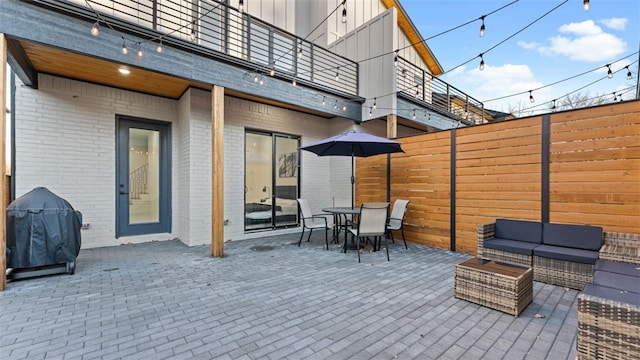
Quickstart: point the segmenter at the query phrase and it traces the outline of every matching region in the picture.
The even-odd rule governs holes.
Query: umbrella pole
[[[352,202],[352,208],[356,207],[355,206],[355,186],[354,167],[354,155],[352,150],[351,168],[352,170],[351,180],[352,190],[351,198]]]

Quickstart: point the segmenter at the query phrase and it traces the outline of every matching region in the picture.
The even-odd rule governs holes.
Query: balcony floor
[[[304,359],[575,359],[578,291],[535,282],[533,301],[518,318],[453,297],[454,266],[470,256],[412,244],[405,250],[401,242],[390,245],[391,262],[387,262],[384,253],[362,252],[363,263],[358,264],[355,251],[343,255],[334,243],[326,252],[323,236],[315,232],[311,242],[297,248],[297,234],[225,243],[225,258],[211,259],[209,246],[188,247],[177,241],[171,241],[82,250],[78,258],[75,276],[61,275],[9,282],[5,291],[0,293],[0,359],[39,358],[106,358]]]

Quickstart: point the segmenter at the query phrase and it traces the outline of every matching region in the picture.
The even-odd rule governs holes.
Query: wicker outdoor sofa
[[[591,359],[640,359],[640,235],[609,232],[605,232],[604,243],[600,251],[600,256],[596,263],[593,279],[593,283],[586,284],[582,293],[578,294],[578,335],[577,339],[578,359],[582,360]]]
[[[478,224],[478,257],[495,261],[533,268],[534,280],[574,288],[582,291],[578,296],[578,326],[577,347],[579,360],[594,359],[640,359],[640,235],[615,232],[605,232],[601,235],[603,239],[594,263],[582,263],[556,259],[546,259],[542,256],[534,255],[541,242],[537,239],[543,237],[543,224],[525,221],[497,219],[495,223]],[[487,243],[496,239],[510,240],[504,236],[518,239],[515,244],[508,241],[499,241],[490,248],[486,247]],[[585,234],[578,231],[573,241],[582,241]],[[587,229],[587,235],[596,236],[593,229]],[[577,228],[564,228],[568,230],[581,230]]]
[[[565,224],[544,223],[531,221],[504,219],[497,219],[495,223],[478,224],[477,256],[484,259],[533,268],[534,280],[556,285],[582,290],[585,284],[591,282],[594,268],[602,243],[603,235],[601,227]]]

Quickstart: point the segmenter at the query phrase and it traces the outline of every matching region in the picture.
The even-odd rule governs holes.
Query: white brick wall
[[[211,238],[211,93],[191,88],[178,101],[40,74],[38,91],[22,86],[16,92],[16,192],[18,197],[38,186],[44,186],[66,199],[78,210],[82,211],[84,223],[91,223],[91,228],[82,231],[83,248],[179,238],[188,245],[210,244]],[[115,238],[115,160],[116,114],[172,122],[172,233]],[[244,138],[246,128],[291,134],[301,136],[303,146],[351,127],[352,122],[344,120],[330,120],[281,108],[225,96],[225,217],[229,222],[225,229],[225,241],[264,236],[264,232],[244,234]],[[301,155],[301,196],[309,199],[314,212],[331,205],[334,193],[339,196],[350,193],[349,168],[348,158],[322,157],[303,151]],[[271,231],[269,235],[301,231],[298,229]]]
[[[177,117],[177,101],[40,74],[38,91],[19,85],[16,94],[16,194],[16,198],[38,186],[43,186],[69,201],[75,208],[83,213],[83,222],[91,224],[90,229],[82,231],[83,247],[109,246],[125,243],[167,239],[175,237],[175,233],[115,238],[115,144],[116,114],[174,122]],[[173,205],[177,199],[177,172],[173,173]],[[177,150],[179,137],[173,127],[173,148]],[[173,164],[178,163],[177,151],[173,151]],[[176,231],[176,219],[174,210],[173,230]]]

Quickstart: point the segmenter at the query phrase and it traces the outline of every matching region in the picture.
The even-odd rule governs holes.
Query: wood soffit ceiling
[[[189,87],[210,91],[213,85],[184,79],[135,67],[43,45],[19,40],[17,44],[21,47],[31,63],[35,71],[48,74],[82,81],[174,99],[179,99]],[[253,95],[235,91],[225,88],[225,95],[232,96],[320,116],[333,119],[334,115],[324,113],[263,98]],[[126,75],[119,74],[118,69],[122,67],[130,70],[130,74]]]

